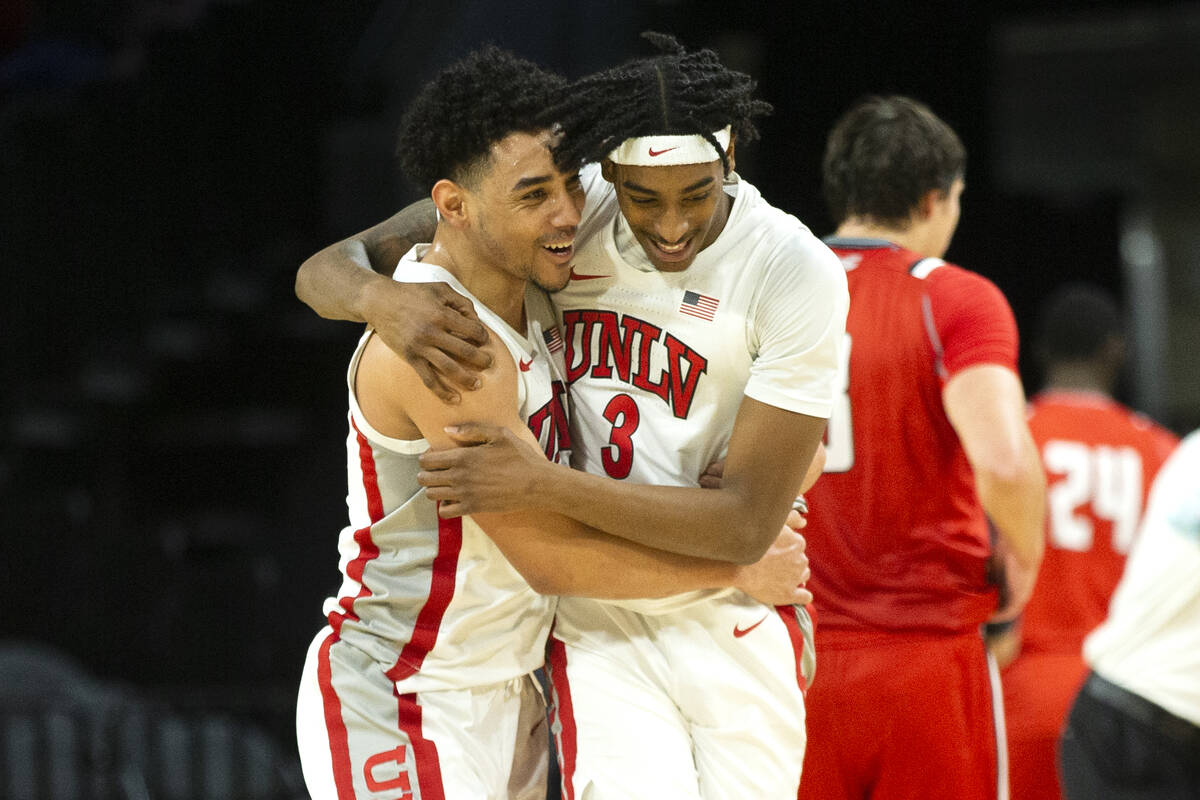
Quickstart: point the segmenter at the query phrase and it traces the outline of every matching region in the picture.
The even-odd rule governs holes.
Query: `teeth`
[[[560,244],[549,244],[545,245],[546,248],[556,252],[561,252],[569,249],[573,247],[573,239],[572,241]]]
[[[687,243],[683,242],[678,244],[669,246],[661,243],[657,244],[658,248],[667,253],[676,253],[681,251],[685,248]]]

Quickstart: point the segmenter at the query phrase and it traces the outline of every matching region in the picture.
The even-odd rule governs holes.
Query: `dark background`
[[[758,144],[739,150],[739,172],[822,236],[832,231],[820,198],[819,166],[824,134],[838,114],[862,94],[898,92],[921,98],[959,131],[970,152],[962,224],[947,257],[992,278],[1008,296],[1026,333],[1040,298],[1065,280],[1091,279],[1129,300],[1133,287],[1120,251],[1133,220],[1149,218],[1162,232],[1166,310],[1143,332],[1158,381],[1125,381],[1123,395],[1182,433],[1199,421],[1189,347],[1198,340],[1188,321],[1196,291],[1195,106],[1200,11],[1195,3],[965,2],[952,3],[766,2],[378,2],[290,0],[7,0],[0,14],[0,253],[3,266],[3,381],[0,385],[0,502],[4,524],[0,568],[0,641],[52,644],[90,674],[183,704],[241,709],[291,746],[290,715],[305,646],[322,623],[319,603],[338,586],[336,536],[344,521],[345,364],[359,327],[320,320],[293,297],[295,268],[313,250],[372,224],[416,197],[394,174],[390,156],[395,121],[417,85],[459,54],[489,39],[573,76],[646,52],[636,34],[646,28],[670,31],[692,46],[714,46],[727,62],[753,74],[775,109]],[[1028,358],[1022,368],[1030,391],[1040,379]]]

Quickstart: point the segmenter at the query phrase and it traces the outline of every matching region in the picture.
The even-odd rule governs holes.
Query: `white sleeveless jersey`
[[[355,398],[355,376],[362,353],[373,331],[368,329],[359,343],[349,366],[348,503],[350,524],[341,533],[339,547],[343,582],[337,596],[327,599],[324,610],[337,636],[391,667],[388,674],[393,680],[406,679],[407,692],[478,686],[512,679],[540,667],[556,599],[536,594],[472,519],[439,520],[435,505],[416,482],[419,455],[428,448],[426,440],[399,440],[382,435],[365,419]],[[445,282],[472,301],[479,318],[502,340],[518,366],[519,414],[527,421],[550,459],[565,463],[570,457],[562,375],[562,348],[552,310],[543,292],[532,288],[526,295],[527,332],[522,336],[476,299],[445,269],[416,261],[427,246],[419,245],[403,257],[393,277],[404,282]]]
[[[724,455],[743,395],[800,414],[829,418],[834,399],[848,300],[844,270],[834,254],[797,219],[769,205],[753,186],[735,178],[724,189],[735,197],[728,221],[716,241],[700,252],[686,271],[670,273],[633,265],[623,258],[617,244],[617,225],[626,225],[610,195],[591,198],[581,233],[588,237],[579,247],[568,287],[553,296],[566,340],[566,374],[572,403],[571,430],[575,447],[574,466],[595,473],[646,484],[694,486],[708,464]],[[657,600],[618,603],[635,610],[658,614],[715,595],[714,591]]]

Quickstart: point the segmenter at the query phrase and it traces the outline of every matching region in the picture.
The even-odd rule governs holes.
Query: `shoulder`
[[[960,317],[964,316],[984,320],[1013,320],[1013,312],[1007,299],[997,285],[984,276],[950,263],[944,263],[934,268],[928,269],[923,279],[933,308],[934,316],[943,318],[949,315]],[[917,273],[927,270],[923,261],[914,266]]]
[[[910,270],[911,274],[926,281],[930,292],[948,296],[959,296],[982,303],[1000,303],[1008,308],[1008,303],[1002,292],[994,282],[980,274],[952,263],[942,262],[936,266],[932,263],[940,259],[924,259],[915,263]]]
[[[792,215],[762,201],[757,208],[752,209],[737,221],[738,227],[733,231],[738,239],[751,246],[743,250],[755,254],[763,269],[787,270],[806,275],[821,276],[844,283],[845,269],[837,255],[801,221]]]
[[[489,328],[489,341],[481,348],[492,356],[493,365],[480,374],[481,385],[478,389],[461,393],[461,401],[454,405],[447,404],[425,386],[417,372],[377,336],[372,336],[364,349],[355,378],[354,389],[360,408],[370,424],[382,434],[398,438],[425,438],[431,445],[450,444],[443,427],[465,421],[504,421],[517,413],[517,369],[510,352],[496,331]]]

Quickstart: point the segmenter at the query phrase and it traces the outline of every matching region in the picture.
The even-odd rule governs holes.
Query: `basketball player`
[[[753,82],[723,66],[710,51],[687,53],[669,37],[651,37],[666,51],[583,79],[574,85],[561,115],[570,148],[590,159],[605,157],[601,172],[585,168],[583,182],[589,190],[570,283],[554,297],[563,325],[573,412],[574,463],[588,474],[544,466],[521,455],[512,436],[492,426],[460,426],[460,443],[486,442],[425,463],[422,479],[448,515],[472,509],[557,511],[614,534],[655,547],[740,562],[754,559],[767,543],[762,532],[783,520],[817,448],[830,407],[847,299],[840,265],[800,222],[772,207],[734,173],[735,143],[755,137],[754,119],[770,108],[753,97]],[[803,690],[811,672],[811,624],[802,608],[771,610],[739,593],[709,592],[675,596],[658,603],[601,603],[565,598],[559,604],[550,658],[565,797],[625,798],[774,797],[795,796],[805,747]],[[335,285],[337,270],[350,271],[344,243],[322,252],[306,268],[326,272],[309,285]],[[717,490],[697,489],[700,472],[724,454],[724,484]],[[327,316],[353,316],[356,309],[325,300],[316,305]],[[409,235],[384,223],[364,243]]]
[[[1084,637],[1103,620],[1135,536],[1152,480],[1179,440],[1172,433],[1116,402],[1112,397],[1126,350],[1116,303],[1099,288],[1073,284],[1055,293],[1041,309],[1034,352],[1045,367],[1046,385],[1030,404],[1029,425],[1048,477],[1048,512],[1045,555],[1032,597],[1014,627],[991,640],[1002,670],[1012,797],[1054,800],[1060,796],[1054,752],[1070,706],[1088,670],[1081,655]]]
[[[484,420],[509,431],[529,451],[551,460],[565,457],[568,434],[563,404],[562,359],[543,334],[557,324],[543,292],[527,292],[527,281],[555,290],[567,282],[583,196],[577,172],[555,163],[542,113],[564,82],[493,47],[471,55],[432,80],[413,103],[401,124],[398,152],[406,172],[428,187],[441,217],[431,244],[414,248],[397,268],[397,279],[444,282],[466,297],[489,334],[487,349],[494,365],[481,375],[481,388],[458,406],[448,406],[425,388],[415,373],[368,329],[354,352],[348,375],[351,430],[348,441],[351,522],[340,538],[342,589],[325,603],[329,623],[310,646],[298,699],[297,730],[306,783],[314,798],[544,798],[547,749],[544,708],[531,672],[541,665],[556,594],[586,593],[601,597],[649,597],[739,585],[773,603],[796,600],[799,572],[770,576],[778,591],[764,591],[763,571],[650,550],[552,514],[487,514],[443,521],[415,481],[421,451],[451,444],[446,429],[464,420]]]
[[[850,108],[829,133],[823,167],[825,195],[838,229],[826,242],[844,263],[851,297],[841,397],[830,423],[825,474],[810,492],[809,541],[822,677],[808,695],[810,745],[800,797],[810,800],[885,800],[892,798],[975,800],[1004,797],[1005,766],[998,759],[999,688],[979,628],[997,609],[997,589],[986,581],[989,554],[988,518],[994,523],[1012,598],[1005,612],[1014,613],[1027,599],[1042,552],[1044,478],[1025,420],[1024,393],[1016,370],[1018,346],[1015,322],[1004,296],[987,279],[941,260],[958,225],[966,152],[954,132],[921,103],[895,96],[870,98]]]

